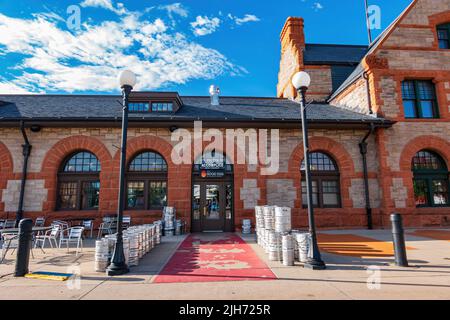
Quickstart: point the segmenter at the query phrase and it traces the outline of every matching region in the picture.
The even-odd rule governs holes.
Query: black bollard
[[[32,244],[32,229],[33,223],[31,219],[22,219],[19,224],[19,233],[17,253],[16,259],[15,272],[15,277],[22,277],[26,275],[29,271],[29,264],[30,252]]]
[[[400,214],[396,213],[391,214],[390,218],[392,225],[392,230],[394,246],[395,256],[395,265],[403,267],[408,267],[408,263],[405,244],[404,233],[402,222],[402,218]]]

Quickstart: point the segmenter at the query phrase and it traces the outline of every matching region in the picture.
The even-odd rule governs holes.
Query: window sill
[[[312,209],[317,210],[329,210],[344,209],[341,207],[315,207]],[[306,206],[302,206],[302,209],[306,210],[309,208]]]
[[[54,212],[61,213],[68,213],[79,212],[88,213],[93,212],[97,213],[100,211],[97,209],[55,209]]]
[[[444,205],[440,206],[416,206],[416,209],[449,209],[450,207],[450,205]]]
[[[162,213],[163,209],[151,209],[147,210],[143,209],[126,209],[124,212],[124,214],[145,214],[156,215],[154,214],[162,215]]]
[[[449,120],[450,119],[438,118],[403,118],[403,121],[406,122],[448,122]]]

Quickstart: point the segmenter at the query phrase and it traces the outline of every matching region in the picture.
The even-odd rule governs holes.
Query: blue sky
[[[305,20],[306,42],[311,43],[368,44],[365,25],[364,0],[207,0],[173,1],[113,0],[50,0],[44,1],[22,0],[0,0],[0,93],[83,93],[94,94],[118,92],[116,76],[120,69],[129,68],[137,73],[139,82],[137,90],[177,91],[184,95],[207,95],[209,85],[214,83],[220,87],[223,95],[254,96],[275,96],[280,53],[279,34],[287,16],[302,16]],[[401,13],[412,0],[371,0],[369,4],[381,7],[381,30],[373,30],[375,37]],[[74,11],[66,12],[71,4],[80,12],[79,27],[73,15]]]

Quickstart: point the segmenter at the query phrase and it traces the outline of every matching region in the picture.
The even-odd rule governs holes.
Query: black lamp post
[[[136,75],[127,69],[120,74],[119,81],[122,89],[123,103],[122,130],[121,153],[120,164],[119,187],[119,192],[117,216],[117,239],[111,263],[106,272],[108,276],[122,275],[129,272],[128,266],[126,265],[123,247],[123,214],[125,202],[125,176],[126,158],[127,136],[128,122],[129,100],[129,96],[136,82]]]
[[[304,151],[305,166],[305,170],[307,189],[307,205],[308,211],[309,231],[311,238],[311,243],[310,254],[307,261],[304,266],[304,267],[316,270],[326,269],[326,264],[322,261],[320,252],[317,241],[312,194],[312,184],[310,168],[309,146],[307,121],[306,112],[306,91],[307,91],[311,81],[310,77],[307,73],[302,71],[295,74],[292,79],[292,83],[300,95],[301,99],[301,115]]]

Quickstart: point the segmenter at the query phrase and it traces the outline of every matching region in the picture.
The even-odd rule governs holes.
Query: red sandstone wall
[[[447,162],[450,169],[450,51],[438,49],[436,26],[442,23],[450,22],[450,0],[416,0],[372,54],[365,59],[364,66],[369,75],[370,89],[374,112],[397,122],[392,129],[377,131],[377,146],[380,166],[379,175],[382,195],[381,212],[380,220],[384,226],[389,225],[388,216],[393,211],[403,213],[406,226],[450,226],[450,208],[415,208],[411,166],[411,160],[415,153],[423,149],[430,149],[440,154]],[[403,109],[401,82],[406,79],[430,79],[435,83],[440,115],[440,119],[405,119]],[[364,104],[363,96],[357,93],[359,86],[355,83],[332,102],[344,103],[350,108],[359,103]]]
[[[29,217],[44,215],[50,220],[61,218],[98,216],[96,224],[100,223],[102,215],[115,213],[118,194],[119,153],[115,146],[120,145],[120,130],[107,128],[97,129],[72,129],[45,128],[38,134],[30,133],[30,139],[33,146],[33,152],[30,159],[28,187],[25,199],[25,215]],[[301,134],[299,129],[291,130],[280,130],[280,154],[281,160],[279,173],[272,176],[261,176],[259,166],[239,165],[234,166],[235,225],[240,226],[242,218],[252,218],[254,214],[253,206],[266,204],[270,201],[282,205],[293,206],[294,226],[299,227],[307,227],[307,211],[302,208],[300,184],[300,164],[302,159]],[[342,130],[311,130],[311,144],[313,149],[328,152],[338,163],[341,173],[342,209],[317,209],[317,220],[320,227],[338,228],[347,227],[361,227],[366,224],[362,189],[362,168],[357,145],[366,131]],[[56,199],[57,171],[65,157],[78,150],[87,150],[93,152],[99,159],[103,168],[100,175],[101,184],[100,207],[98,211],[55,211]],[[171,160],[172,143],[170,141],[170,132],[166,129],[137,129],[131,128],[129,134],[127,156],[130,160],[136,153],[146,150],[153,150],[160,153],[168,162],[168,195],[169,205],[176,207],[179,215],[189,222],[191,211],[191,165],[175,166]],[[7,182],[20,182],[21,160],[20,149],[21,137],[18,129],[0,129],[0,193],[13,194],[16,200],[19,195],[7,188]],[[126,215],[131,215],[134,223],[150,222],[161,217],[161,211],[127,211]],[[370,175],[374,190],[378,190],[376,154],[371,153],[369,157]],[[6,209],[4,203],[1,204],[1,216],[13,217],[15,213],[15,202],[8,200]],[[378,197],[374,191],[374,208],[379,202]],[[375,149],[375,141],[371,140],[371,147]],[[243,151],[235,150],[236,154]]]

